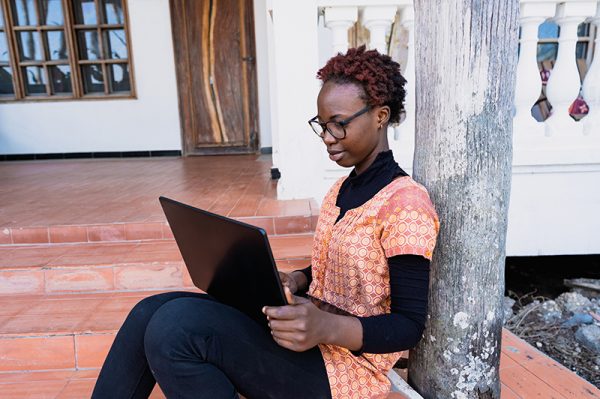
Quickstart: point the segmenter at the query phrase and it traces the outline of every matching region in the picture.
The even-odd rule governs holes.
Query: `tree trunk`
[[[415,0],[416,80],[416,143],[413,169],[415,178],[428,189],[440,219],[441,229],[432,264],[429,315],[423,341],[410,353],[409,382],[426,398],[500,398],[499,365],[503,310],[505,248],[512,161],[512,115],[517,57],[519,0]]]

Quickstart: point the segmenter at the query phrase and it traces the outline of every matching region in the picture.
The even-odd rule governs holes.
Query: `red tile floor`
[[[277,201],[276,183],[270,180],[270,158],[265,156],[231,156],[221,157],[110,160],[13,162],[0,163],[0,398],[85,398],[89,396],[100,366],[119,326],[131,307],[143,297],[158,291],[193,288],[163,217],[156,197],[164,195],[262,226],[268,231],[278,267],[285,270],[300,268],[308,264],[317,208],[314,200]],[[502,398],[600,398],[600,391],[519,339],[505,331],[501,360]],[[163,398],[157,389],[152,398]]]
[[[308,199],[276,201],[276,182],[270,179],[271,156],[244,156],[95,160],[8,162],[0,164],[0,244],[49,243],[111,241],[146,239],[162,239],[170,234],[157,199],[162,195],[205,209],[264,227],[269,234],[286,234],[311,232],[318,212],[316,201]]]

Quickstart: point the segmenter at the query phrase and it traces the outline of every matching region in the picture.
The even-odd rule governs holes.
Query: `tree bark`
[[[499,365],[503,312],[505,247],[512,164],[512,121],[517,58],[519,0],[415,0],[416,80],[416,140],[413,170],[415,179],[427,188],[440,218],[441,228],[432,262],[428,320],[422,341],[409,355],[409,381],[424,398],[500,398]]]

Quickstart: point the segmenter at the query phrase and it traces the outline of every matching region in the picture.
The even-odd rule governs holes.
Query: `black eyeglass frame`
[[[369,104],[362,109],[345,119],[340,121],[329,121],[321,124],[318,120],[318,115],[309,120],[308,122],[311,128],[316,135],[322,139],[325,137],[325,131],[329,132],[333,137],[339,140],[344,139],[347,134],[345,127],[353,120],[358,117],[367,112],[372,108]],[[328,124],[333,123],[340,125],[342,129],[343,133],[343,137],[338,137],[330,130]],[[313,124],[314,123],[319,124],[322,129],[322,134],[318,133]]]

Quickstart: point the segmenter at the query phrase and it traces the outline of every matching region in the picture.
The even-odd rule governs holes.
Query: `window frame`
[[[0,103],[29,102],[66,101],[128,99],[137,99],[131,38],[129,25],[130,21],[128,7],[128,0],[122,0],[124,24],[111,24],[103,23],[104,17],[104,11],[100,0],[94,0],[96,11],[97,21],[95,25],[76,24],[74,7],[76,4],[74,0],[60,0],[64,19],[62,27],[65,33],[68,54],[67,61],[48,60],[45,55],[43,61],[20,61],[17,33],[24,30],[39,32],[46,32],[50,30],[57,30],[55,25],[37,25],[25,27],[15,25],[10,4],[14,0],[0,0],[0,5],[4,19],[4,30],[9,51],[9,67],[11,67],[14,96],[0,96]],[[126,38],[127,62],[121,62],[117,60],[104,58],[105,37],[103,33],[111,29],[123,29]],[[95,60],[86,60],[81,57],[78,43],[77,32],[82,30],[93,30],[99,33],[99,45],[103,58]],[[42,66],[46,79],[46,93],[42,95],[26,95],[25,84],[21,70],[27,66]],[[72,94],[51,94],[51,78],[49,74],[49,66],[58,65],[70,65]],[[124,64],[128,66],[130,88],[129,92],[110,93],[108,88],[110,84],[108,70],[111,64]],[[104,91],[100,93],[92,93],[86,94],[84,90],[84,77],[81,71],[82,66],[99,63],[102,67]],[[47,54],[47,44],[45,38],[41,37],[41,47],[43,54]],[[39,0],[35,0],[35,7],[39,17]]]

